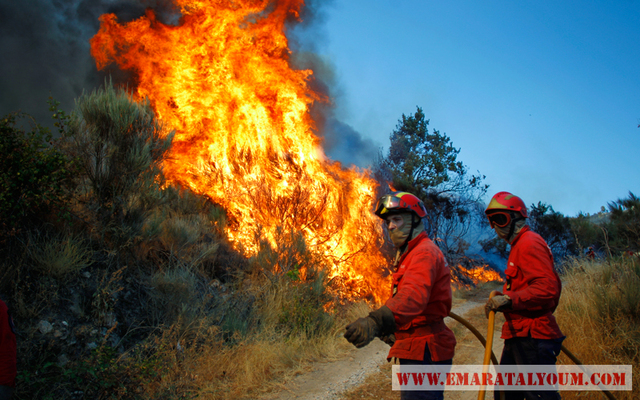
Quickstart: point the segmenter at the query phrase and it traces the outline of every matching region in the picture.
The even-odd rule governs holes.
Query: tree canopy
[[[604,241],[607,246],[615,252],[636,252],[640,251],[640,198],[630,191],[628,197],[617,200],[608,204],[610,218],[608,223],[604,225],[606,230]]]
[[[428,234],[436,240],[445,253],[463,253],[469,245],[462,238],[469,230],[473,217],[477,215],[479,199],[487,192],[488,185],[484,184],[484,176],[469,174],[467,168],[458,158],[460,149],[455,147],[447,135],[437,130],[429,131],[429,122],[421,108],[417,107],[415,114],[403,115],[390,136],[390,146],[387,155],[380,154],[374,170],[374,175],[384,188],[389,184],[389,189],[411,192],[423,200],[427,209],[427,224]]]
[[[552,252],[555,260],[562,260],[568,256],[577,255],[579,251],[576,242],[575,236],[572,232],[570,218],[565,216],[561,213],[554,210],[552,206],[539,201],[537,205],[532,204],[529,209],[529,224],[533,230],[539,234],[544,238]]]

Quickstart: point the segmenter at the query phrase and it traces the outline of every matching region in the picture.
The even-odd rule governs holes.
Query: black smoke
[[[132,74],[112,66],[103,71],[98,71],[90,54],[89,39],[98,32],[100,15],[114,12],[120,22],[127,22],[143,16],[147,8],[153,9],[161,23],[178,24],[180,16],[179,10],[168,0],[0,0],[0,116],[17,110],[32,115],[39,123],[50,126],[53,122],[46,102],[50,95],[60,103],[60,108],[68,112],[73,109],[75,99],[85,91],[90,91],[104,83],[106,77],[111,76],[116,83],[134,85]],[[324,0],[307,0],[299,21],[291,21],[288,33],[294,53],[292,61],[296,68],[309,68],[314,69],[313,88],[333,99],[339,91],[334,79],[334,67],[316,55],[317,44],[323,40],[322,30],[327,8],[332,3]],[[371,163],[378,151],[373,143],[336,118],[336,105],[330,102],[316,102],[312,110],[312,115],[317,123],[317,134],[323,138],[323,145],[328,156],[335,160],[364,167]]]
[[[324,151],[331,159],[339,161],[347,165],[353,164],[363,168],[371,166],[374,162],[379,151],[375,143],[347,124],[341,121],[337,115],[340,104],[335,102],[341,98],[341,87],[336,81],[335,66],[328,60],[319,55],[325,36],[325,22],[329,8],[333,6],[334,0],[307,0],[300,16],[300,20],[289,26],[290,30],[288,35],[290,46],[293,51],[292,62],[294,68],[314,70],[310,88],[320,93],[327,95],[328,101],[324,102],[317,101],[312,105],[311,114],[317,126],[317,134],[322,138]]]
[[[59,102],[62,110],[69,111],[74,107],[74,100],[84,91],[89,91],[104,83],[105,74],[98,72],[89,51],[89,39],[99,30],[99,16],[106,13],[114,13],[123,22],[130,21],[143,15],[147,6],[158,10],[159,19],[169,22],[176,20],[177,11],[169,1],[123,0],[30,0],[26,1],[0,0],[0,110],[0,116],[15,111],[25,112],[33,116],[41,124],[50,125],[51,121],[47,100],[50,95]],[[123,74],[115,80],[127,80],[127,74]]]

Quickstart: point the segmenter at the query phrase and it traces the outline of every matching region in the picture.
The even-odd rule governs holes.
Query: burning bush
[[[164,166],[167,178],[205,196],[225,209],[227,217],[226,235],[237,250],[249,257],[257,254],[266,242],[276,250],[279,235],[301,235],[309,249],[324,258],[334,282],[348,289],[341,292],[346,296],[365,296],[380,301],[388,289],[388,280],[379,276],[386,262],[380,252],[381,226],[372,212],[376,183],[367,175],[352,169],[348,170],[326,159],[322,152],[309,111],[312,102],[326,101],[326,96],[311,89],[312,71],[291,69],[285,23],[289,17],[298,18],[303,1],[254,2],[242,1],[233,3],[175,0],[183,15],[178,25],[164,25],[149,11],[141,18],[121,25],[114,14],[101,16],[101,30],[91,40],[92,53],[100,69],[114,62],[121,68],[135,72],[137,98],[150,98],[150,104],[167,125],[176,130],[175,140]]]
[[[464,257],[459,257],[450,265],[452,284],[457,288],[463,288],[470,289],[481,283],[494,282],[502,282],[504,278],[503,274],[493,269],[481,260],[462,256]]]

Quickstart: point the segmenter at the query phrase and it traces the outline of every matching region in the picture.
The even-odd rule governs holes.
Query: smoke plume
[[[107,76],[111,76],[116,83],[133,85],[132,74],[125,71],[119,71],[115,66],[98,72],[89,51],[89,39],[96,34],[99,28],[99,16],[106,13],[115,13],[121,23],[143,16],[146,8],[152,8],[161,22],[176,25],[181,15],[171,0],[32,0],[26,1],[0,0],[0,51],[3,61],[0,65],[0,116],[15,111],[21,111],[31,115],[41,124],[50,126],[52,122],[47,103],[49,96],[60,102],[60,108],[68,112],[73,108],[75,99],[85,91],[89,91],[101,85]],[[292,61],[298,68],[311,68],[315,71],[313,87],[331,98],[337,89],[333,77],[333,67],[315,55],[316,45],[321,40],[327,2],[309,0],[301,17],[302,23],[291,24],[290,39],[295,56]],[[358,132],[336,119],[334,103],[316,104],[311,111],[318,124],[317,134],[323,138],[323,145],[328,156],[335,160],[364,167],[371,163],[377,151],[372,142],[363,138]]]
[[[26,1],[0,0],[0,51],[3,61],[0,65],[0,116],[16,110],[33,115],[40,124],[49,125],[51,121],[46,100],[51,96],[61,103],[61,108],[67,111],[73,109],[74,101],[84,90],[88,91],[102,84],[105,75],[96,70],[95,64],[89,53],[89,39],[98,31],[100,14],[115,13],[121,21],[128,21],[143,15],[146,7],[156,8],[160,17],[169,22],[176,11],[169,1],[99,0],[32,0]]]

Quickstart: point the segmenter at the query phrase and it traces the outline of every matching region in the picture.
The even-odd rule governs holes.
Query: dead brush
[[[188,371],[194,387],[198,388],[194,394],[199,398],[212,399],[223,399],[232,398],[247,399],[254,398],[260,394],[281,388],[283,383],[300,373],[313,361],[321,357],[331,359],[338,357],[344,350],[339,344],[345,340],[338,337],[333,328],[333,321],[324,329],[290,329],[290,326],[283,326],[282,315],[288,304],[301,301],[292,283],[284,281],[275,283],[263,281],[265,285],[252,285],[246,296],[255,296],[254,311],[250,320],[254,322],[243,332],[238,330],[223,345],[219,342],[208,344],[217,348],[211,349],[202,348],[198,351],[186,349],[183,363]],[[303,318],[295,321],[302,324],[307,321]]]
[[[91,302],[92,316],[96,325],[111,327],[117,322],[114,311],[117,300],[117,294],[123,290],[122,278],[126,265],[109,275],[106,271],[99,283],[97,288],[93,295]]]
[[[170,323],[179,318],[193,319],[203,302],[199,297],[198,280],[193,271],[187,268],[175,268],[164,271],[157,272],[150,277],[149,282],[151,303],[149,313],[154,324],[158,324],[162,321]]]
[[[308,282],[295,281],[285,274],[274,283],[257,273],[249,284],[243,275],[238,275],[237,281],[227,283],[228,289],[207,292],[215,297],[211,305],[197,308],[194,318],[187,318],[182,312],[170,326],[158,326],[155,334],[135,350],[121,356],[118,362],[125,368],[111,373],[125,373],[138,377],[147,375],[151,371],[143,370],[138,374],[135,369],[153,365],[157,373],[152,377],[137,380],[138,392],[150,398],[176,398],[186,396],[207,399],[254,399],[262,393],[280,389],[285,382],[303,371],[314,361],[320,358],[334,359],[343,354],[346,342],[337,333],[333,318],[324,329],[291,329],[291,325],[283,324],[282,315],[293,303],[307,302],[314,307],[300,306],[300,318],[289,321],[302,325],[315,319],[305,319],[307,309],[326,313],[313,302],[323,297],[319,286],[327,282],[320,273],[316,279]],[[164,299],[174,298],[176,303],[190,301],[191,306],[207,297],[193,294],[203,290],[197,272],[175,268],[157,274],[150,282]]]
[[[200,214],[182,215],[174,214],[164,220],[160,225],[159,241],[172,258],[190,264],[196,267],[202,263],[215,259],[219,244],[211,238],[212,226],[206,215]]]
[[[573,260],[568,266],[562,295],[558,309],[555,314],[563,333],[568,337],[563,344],[585,364],[606,365],[633,365],[633,383],[634,391],[640,384],[640,376],[637,370],[640,363],[640,320],[638,311],[640,307],[640,265],[637,259],[624,259],[618,258],[600,262],[581,260]],[[602,394],[597,392],[562,392],[563,399],[591,398],[596,399],[602,398]],[[614,392],[617,399],[635,399],[636,395],[631,392]],[[564,354],[559,357],[559,362],[566,364],[573,364]]]
[[[317,265],[307,264],[302,272],[293,265],[283,268],[285,262],[303,259],[282,253],[279,259],[270,247],[265,255],[252,259],[252,272],[249,276],[239,273],[235,281],[227,284],[234,288],[230,293],[219,294],[209,318],[221,328],[216,333],[218,341],[206,341],[196,349],[190,347],[192,342],[184,342],[182,364],[189,375],[174,379],[188,379],[197,397],[206,399],[253,398],[262,393],[280,388],[283,383],[302,371],[313,361],[323,357],[333,359],[344,352],[344,340],[336,331],[335,319],[331,313],[324,310],[322,305],[329,301],[326,297],[327,275]],[[294,253],[305,249],[298,243],[289,243],[290,250]]]
[[[92,252],[90,248],[81,237],[73,234],[35,233],[29,233],[27,240],[26,247],[28,255],[33,261],[32,267],[40,273],[58,278],[61,278],[69,274],[75,273],[92,264]]]

